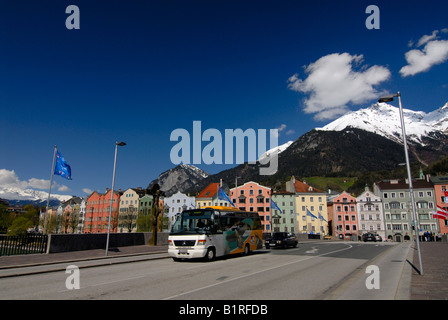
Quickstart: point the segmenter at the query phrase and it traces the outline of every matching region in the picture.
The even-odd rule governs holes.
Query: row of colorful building
[[[414,226],[408,180],[389,180],[375,183],[372,191],[367,187],[360,195],[355,196],[346,192],[336,193],[330,190],[325,191],[317,189],[292,177],[285,185],[284,191],[274,191],[270,188],[251,181],[231,189],[227,188],[222,182],[212,183],[194,197],[179,192],[169,197],[159,200],[159,209],[163,211],[161,222],[164,230],[169,230],[179,214],[184,210],[212,206],[230,206],[249,211],[256,211],[260,215],[265,233],[278,232],[304,233],[325,236],[332,236],[342,239],[358,238],[363,234],[369,232],[380,235],[384,239],[399,241],[411,239]],[[94,192],[85,199],[75,197],[63,203],[56,209],[52,209],[56,215],[61,216],[63,222],[57,232],[63,233],[104,233],[108,230],[110,206],[112,206],[110,232],[129,232],[144,231],[149,224],[144,222],[144,218],[150,216],[154,197],[141,188],[130,188],[122,192],[106,189],[105,193]],[[448,206],[448,176],[425,177],[421,174],[419,179],[413,179],[413,189],[418,221],[419,233],[448,234],[447,220],[434,216],[438,206],[446,210]],[[71,223],[73,215],[77,217],[77,221]],[[220,189],[227,191],[224,198]]]

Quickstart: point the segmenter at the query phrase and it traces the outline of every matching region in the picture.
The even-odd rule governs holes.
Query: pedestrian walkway
[[[99,259],[105,259],[126,256],[135,256],[148,254],[163,253],[167,253],[167,245],[150,246],[146,245],[141,245],[137,246],[129,246],[109,249],[107,257],[105,249],[100,249],[76,251],[58,253],[44,254],[17,255],[13,256],[0,256],[0,269],[37,265],[52,264],[66,262],[70,262]]]
[[[448,300],[448,242],[420,242],[420,245],[423,268],[423,276],[418,273],[419,264],[418,255],[415,246],[413,246],[414,251],[413,262],[414,268],[412,272],[411,291],[411,300]]]

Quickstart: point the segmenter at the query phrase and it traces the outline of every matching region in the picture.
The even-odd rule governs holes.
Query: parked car
[[[382,242],[382,237],[380,235],[376,234],[374,234],[376,241]]]
[[[275,232],[272,236],[265,241],[265,245],[267,249],[271,248],[272,247],[278,248],[297,247],[298,243],[297,237],[294,233],[280,232]]]
[[[371,233],[366,233],[362,235],[362,240],[365,242],[370,241],[372,241],[376,242],[377,241],[377,237],[376,236],[378,235]]]

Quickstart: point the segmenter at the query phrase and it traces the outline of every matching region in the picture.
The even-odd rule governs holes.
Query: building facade
[[[120,198],[119,210],[118,219],[118,232],[135,232],[137,229],[137,218],[138,218],[140,198],[145,195],[145,191],[140,188],[129,188],[123,192]]]
[[[174,194],[169,197],[164,197],[164,211],[165,215],[168,219],[169,223],[169,230],[176,220],[177,216],[184,210],[194,209],[196,206],[195,197],[191,197],[178,191],[178,192]]]
[[[209,206],[225,206],[232,207],[232,204],[228,201],[224,199],[219,199],[218,192],[218,188],[221,188],[227,195],[229,194],[227,185],[221,182],[219,183],[211,183],[204,189],[196,195],[195,200],[195,204],[196,208],[203,208]]]
[[[328,235],[328,223],[327,202],[326,193],[305,183],[298,180],[293,176],[290,181],[286,181],[286,191],[295,194],[297,219],[297,233],[311,234]]]
[[[106,233],[109,225],[109,220],[110,206],[112,206],[112,210],[110,228],[110,232],[117,232],[118,220],[119,204],[121,193],[120,191],[115,191],[113,192],[107,188],[104,194],[95,191],[87,198],[86,209],[86,216],[84,229],[84,233]],[[112,196],[112,202],[110,201]]]
[[[380,197],[375,195],[367,186],[364,192],[356,198],[356,202],[358,218],[358,224],[359,234],[361,235],[368,232],[378,234],[383,240],[387,239],[385,229],[383,210],[382,202]]]
[[[266,187],[252,181],[242,184],[236,188],[229,189],[229,197],[235,201],[236,196],[237,198],[238,202],[234,205],[241,210],[248,211],[257,212],[261,218],[263,227],[265,233],[271,233],[273,225],[272,224],[272,219],[270,207],[271,205],[270,201],[272,192],[271,188]]]
[[[357,211],[356,198],[345,191],[333,198],[333,218],[335,229],[335,235],[340,239],[350,240],[351,239],[357,239],[359,234],[358,227],[358,220]]]
[[[213,206],[224,205],[222,200],[219,200],[218,195],[218,191],[219,183],[210,183],[207,187],[200,192],[199,192],[195,198],[196,208],[200,208],[209,206]],[[227,204],[225,205],[229,205],[231,204]]]
[[[152,231],[152,209],[154,200],[153,196],[149,194],[144,194],[139,200],[139,211],[137,221],[137,232],[148,232]],[[164,201],[161,199],[159,199],[159,209],[161,213],[159,215],[158,220],[159,231],[165,230],[169,229],[168,220],[163,210],[164,205]]]
[[[279,210],[272,207],[271,208],[273,227],[273,232],[286,232],[297,233],[297,224],[296,201],[296,197],[294,193],[283,191],[273,192],[271,199],[281,210],[281,213]]]
[[[446,196],[446,192],[448,192],[448,176],[436,176],[434,177],[430,177],[430,181],[433,185],[435,194],[436,205],[447,210],[448,210],[448,196]],[[438,220],[440,233],[443,234],[448,234],[448,220],[439,218]],[[438,208],[433,209],[436,211]]]
[[[380,196],[382,200],[386,235],[387,239],[397,241],[404,241],[412,239],[414,235],[413,228],[417,228],[420,237],[426,232],[435,233],[439,233],[438,221],[431,216],[436,207],[433,184],[424,179],[412,179],[414,199],[416,208],[417,221],[414,222],[408,180],[405,180],[391,180],[378,182],[374,184],[374,191],[375,195]]]
[[[85,211],[85,199],[78,197],[72,197],[72,198],[60,204],[58,211],[62,211],[60,216],[61,224],[60,233],[82,233]]]

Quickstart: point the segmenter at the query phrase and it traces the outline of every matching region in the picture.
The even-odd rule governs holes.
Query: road
[[[298,248],[262,250],[245,257],[231,257],[218,259],[212,262],[193,261],[175,262],[170,259],[161,259],[108,265],[86,268],[80,267],[79,289],[67,289],[66,280],[71,274],[59,271],[5,278],[0,279],[0,299],[57,299],[68,300],[81,299],[85,300],[90,299],[138,300],[143,299],[166,300],[288,300],[338,298],[335,293],[356,275],[365,274],[364,278],[368,276],[364,271],[369,263],[395,249],[395,245],[386,243],[329,242],[301,243]],[[365,287],[363,278],[358,286]],[[357,288],[368,292],[367,288]]]

